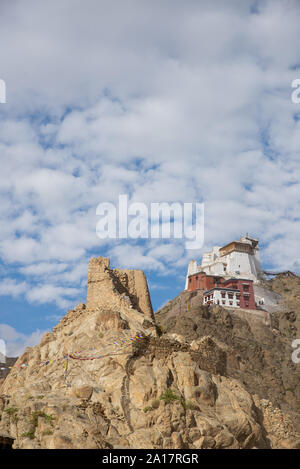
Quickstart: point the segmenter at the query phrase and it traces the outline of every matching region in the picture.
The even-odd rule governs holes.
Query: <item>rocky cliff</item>
[[[195,312],[181,310],[180,316],[174,321],[165,320],[164,333],[154,317],[144,272],[110,269],[108,258],[91,259],[89,266],[87,302],[68,312],[52,332],[44,335],[40,344],[26,350],[16,363],[0,388],[0,444],[7,445],[13,441],[13,448],[237,448],[300,447],[300,439],[291,416],[272,401],[272,395],[251,389],[242,372],[248,352],[238,354],[230,327],[231,315],[221,310],[198,308],[199,323],[214,325],[213,329],[201,327],[189,316]],[[257,357],[261,356],[261,349],[256,344],[250,351]],[[250,339],[254,334],[252,328],[241,322]],[[161,325],[167,317],[166,310],[157,315]],[[259,371],[263,377],[263,363]]]
[[[280,275],[273,279],[265,282],[261,285],[267,291],[281,295],[281,301],[277,310],[270,314],[262,310],[251,312],[244,310],[217,307],[202,307],[202,295],[195,292],[191,293],[184,292],[167,304],[156,315],[156,321],[164,333],[164,337],[171,335],[188,341],[197,340],[208,335],[214,338],[226,353],[227,361],[227,376],[236,379],[243,384],[246,390],[260,399],[268,399],[276,409],[284,412],[293,423],[298,432],[300,431],[300,365],[293,362],[291,358],[293,350],[292,345],[293,340],[300,337],[300,278],[296,276],[290,277]],[[276,443],[280,447],[284,438],[283,432]]]

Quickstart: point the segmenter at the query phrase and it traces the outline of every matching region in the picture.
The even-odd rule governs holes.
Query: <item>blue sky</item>
[[[85,300],[88,259],[93,256],[109,256],[113,267],[139,268],[146,271],[155,310],[183,289],[187,263],[192,258],[201,259],[202,251],[238,238],[247,232],[260,239],[262,263],[265,268],[300,271],[299,239],[300,229],[299,150],[300,136],[299,106],[291,101],[291,82],[299,77],[300,52],[297,46],[300,20],[300,6],[298,1],[195,1],[97,0],[3,1],[0,7],[0,79],[6,80],[7,104],[0,104],[0,338],[7,340],[9,355],[21,353],[25,346],[37,343],[44,331],[51,329],[68,309]],[[205,244],[202,250],[189,251],[184,248],[185,240],[100,240],[96,235],[96,208],[100,202],[117,202],[119,194],[128,194],[130,202],[205,202]]]

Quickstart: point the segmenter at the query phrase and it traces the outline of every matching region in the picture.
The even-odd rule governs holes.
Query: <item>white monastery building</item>
[[[234,307],[240,307],[240,300],[241,292],[233,289],[215,287],[215,288],[205,292],[203,296],[203,304],[205,305],[214,304],[218,304],[223,306]]]
[[[203,253],[201,265],[197,265],[197,261],[193,260],[189,263],[186,279],[185,289],[188,289],[188,279],[190,275],[202,272],[208,275],[214,275],[223,277],[224,279],[235,278],[249,279],[256,283],[263,279],[264,275],[261,268],[258,243],[258,238],[251,238],[247,235],[240,238],[240,240],[231,242],[222,247],[218,246],[214,246],[211,250],[211,252]]]

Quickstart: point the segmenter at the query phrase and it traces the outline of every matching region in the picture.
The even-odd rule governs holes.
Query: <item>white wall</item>
[[[221,257],[219,257],[219,246],[214,246],[211,251],[207,253],[203,253],[201,266],[198,266],[196,261],[191,261],[188,268],[188,273],[186,279],[185,289],[188,289],[188,275],[202,271],[203,271],[207,274],[224,276],[226,278],[234,277],[237,278],[244,278],[252,280],[256,282],[264,276],[261,270],[259,250],[255,250],[255,254],[253,255],[236,251]],[[223,263],[227,263],[226,271],[224,271]],[[240,272],[239,274],[235,273],[238,271]]]
[[[236,293],[240,293],[239,292],[229,292],[233,294],[233,299],[228,298],[228,292],[223,290],[215,290],[209,294],[211,295],[209,296],[214,295],[213,296],[212,300],[214,304],[219,304],[222,306],[226,306],[239,307],[237,301]],[[222,298],[222,293],[225,293],[225,298]],[[203,304],[206,304],[205,297],[204,298]],[[230,305],[230,302],[232,302],[232,305]],[[222,302],[225,301],[225,303]]]
[[[188,286],[188,276],[196,273],[200,270],[199,269],[197,265],[197,261],[196,260],[192,260],[189,262],[188,269],[188,270],[186,278],[185,286],[185,290],[187,290]]]

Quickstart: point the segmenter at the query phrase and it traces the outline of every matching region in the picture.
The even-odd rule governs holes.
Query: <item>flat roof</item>
[[[225,280],[224,283],[234,280],[235,281],[242,281],[253,282],[253,280],[244,278],[240,278],[232,277],[232,278]]]
[[[224,278],[224,276],[215,274],[216,275],[212,274],[207,274],[203,271],[198,271],[200,272],[197,272],[193,274],[188,275],[188,277],[190,277],[201,274],[204,274],[205,277],[215,277]]]
[[[232,241],[221,247],[220,250],[224,249],[229,246],[233,244],[238,244],[247,245],[251,247],[251,245],[240,240],[236,240]]]
[[[222,275],[206,274],[205,272],[201,271],[198,272],[193,274],[188,275],[188,278],[197,275],[202,274],[206,277],[222,278],[226,277],[226,274]],[[244,278],[234,277],[229,278],[231,279],[224,280],[224,284],[230,281],[243,281],[252,282],[253,284],[253,280]]]
[[[213,291],[216,290],[222,290],[234,292],[238,292],[238,294],[241,294],[240,290],[236,289],[225,288],[219,287],[215,287],[211,289],[204,292],[204,295],[208,294],[208,293]]]

